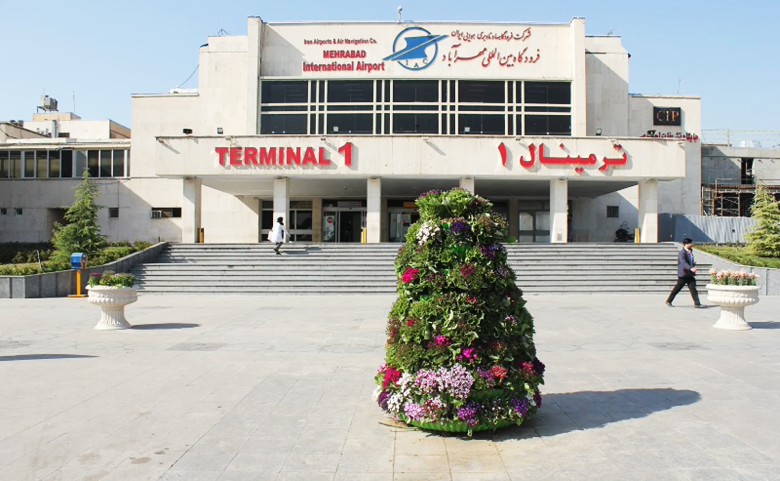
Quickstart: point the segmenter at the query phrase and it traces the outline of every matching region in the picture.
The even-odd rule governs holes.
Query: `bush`
[[[92,273],[88,281],[88,286],[105,286],[121,288],[122,287],[133,287],[136,278],[131,274],[127,273],[120,273],[118,274],[111,270],[107,270],[102,273]]]
[[[40,254],[41,261],[45,261],[49,259],[52,251],[52,245],[49,243],[26,243],[15,242],[11,243],[0,244],[0,264],[19,263],[27,263],[38,262],[38,255],[36,251]]]

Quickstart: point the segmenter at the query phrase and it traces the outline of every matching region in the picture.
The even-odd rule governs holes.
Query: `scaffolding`
[[[701,209],[702,214],[706,215],[728,217],[750,217],[750,208],[753,202],[755,191],[758,186],[754,184],[733,184],[735,183],[722,184],[717,182],[714,184],[703,184],[701,195],[702,202]],[[767,189],[776,199],[780,198],[780,182],[776,182],[772,184],[761,184],[761,186]]]

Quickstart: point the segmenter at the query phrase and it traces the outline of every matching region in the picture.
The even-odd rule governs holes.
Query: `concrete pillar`
[[[312,201],[312,243],[321,243],[323,236],[323,207],[322,198],[314,198]]]
[[[550,181],[550,243],[567,243],[568,237],[568,181],[565,179],[554,179]]]
[[[508,235],[518,240],[519,236],[519,216],[518,199],[513,198],[508,200],[508,220],[509,230]]]
[[[289,178],[283,177],[274,178],[273,193],[273,225],[275,225],[277,217],[282,217],[284,220],[284,225],[290,228],[292,228],[289,216],[289,206],[290,202],[289,187]]]
[[[639,198],[638,203],[638,226],[640,229],[640,243],[658,243],[658,182],[654,179],[648,180],[643,180],[638,183]]]
[[[202,180],[199,178],[186,178],[183,182],[182,224],[182,243],[197,243],[199,230],[201,226],[201,204]]]
[[[475,193],[475,181],[473,177],[461,177],[459,183],[459,187],[473,194]]]
[[[367,179],[367,210],[366,217],[367,239],[367,243],[379,243],[381,240],[381,221],[382,211],[381,178],[377,177],[372,177]]]
[[[389,219],[387,207],[387,198],[382,198],[381,203],[381,218],[380,227],[381,231],[380,240],[382,242],[389,242]]]

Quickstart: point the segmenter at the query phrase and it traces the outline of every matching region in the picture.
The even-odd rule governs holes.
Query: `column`
[[[372,177],[367,179],[367,210],[366,217],[367,239],[367,243],[379,243],[381,240],[381,218],[382,206],[381,183],[381,178],[377,177]]]
[[[638,226],[640,229],[640,243],[658,243],[658,183],[656,179],[641,180],[638,184],[639,197],[638,202]]]
[[[459,187],[473,194],[475,193],[475,181],[473,177],[461,177],[459,183]]]
[[[567,210],[568,204],[568,181],[565,179],[555,179],[550,181],[550,243],[567,243],[568,235],[568,214]]]
[[[197,243],[199,230],[201,226],[201,204],[202,180],[199,178],[184,178],[183,183],[182,222],[182,243]]]
[[[276,219],[280,217],[284,218],[284,225],[288,228],[292,228],[289,216],[289,178],[285,177],[279,177],[274,179],[273,190],[273,225],[276,225]]]
[[[508,202],[508,214],[509,216],[508,221],[509,229],[508,236],[517,239],[519,238],[519,218],[518,199],[514,198],[510,198]]]
[[[312,241],[315,243],[322,243],[323,235],[323,205],[322,198],[313,198],[312,201]]]

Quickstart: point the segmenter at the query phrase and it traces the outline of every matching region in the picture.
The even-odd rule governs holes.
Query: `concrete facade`
[[[246,36],[212,37],[200,50],[198,90],[132,97],[132,133],[125,175],[98,179],[102,205],[118,210],[118,218],[102,212],[103,231],[113,240],[248,242],[263,240],[272,219],[282,216],[298,242],[331,241],[326,230],[335,227],[334,242],[357,242],[364,227],[369,242],[397,240],[415,216],[412,201],[424,191],[461,186],[495,202],[498,211],[509,217],[510,236],[533,242],[612,241],[620,224],[647,229],[644,242],[657,242],[657,213],[698,213],[700,202],[700,150],[701,110],[699,98],[628,95],[629,56],[618,37],[586,37],[583,18],[562,24],[394,23],[306,23],[272,24],[250,17]],[[70,204],[77,179],[0,178],[0,209],[24,205],[24,222],[0,215],[0,240],[48,240],[54,211]],[[114,122],[73,127],[80,121],[41,117],[23,125],[39,138],[4,140],[0,152],[26,148],[31,142],[43,150],[93,142],[118,148],[129,148]],[[433,84],[437,101],[401,101],[397,86]],[[356,87],[371,85],[369,101],[335,101],[336,86],[351,82]],[[268,101],[266,90],[303,84],[305,101]],[[680,111],[679,125],[654,128],[654,108]],[[534,89],[565,88],[564,100],[533,101]],[[414,125],[411,132],[398,131],[404,118],[435,119],[433,128]],[[488,89],[475,104],[466,97],[471,87]],[[275,132],[272,122],[305,122],[287,133],[283,123]],[[655,192],[640,196],[639,185],[654,186]],[[72,134],[67,140],[55,137],[67,127]]]

